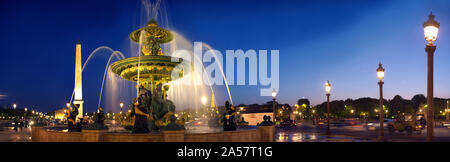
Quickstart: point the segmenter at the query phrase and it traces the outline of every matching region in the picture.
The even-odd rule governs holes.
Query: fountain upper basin
[[[110,67],[112,72],[119,75],[124,79],[135,82],[137,82],[138,76],[138,68],[139,70],[139,77],[141,81],[160,81],[166,83],[179,78],[183,77],[183,72],[182,68],[176,68],[182,61],[183,59],[169,56],[147,55],[149,56],[141,56],[128,58],[114,62]],[[172,78],[172,74],[178,74],[178,77]]]

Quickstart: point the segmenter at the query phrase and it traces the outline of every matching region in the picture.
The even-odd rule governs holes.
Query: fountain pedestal
[[[275,126],[273,125],[269,126],[258,126],[257,129],[257,133],[261,142],[274,142]]]
[[[43,127],[41,126],[31,126],[31,138],[32,142],[39,142],[39,133]]]
[[[172,130],[170,131],[162,131],[163,137],[164,142],[184,142],[185,140],[185,130]]]
[[[103,134],[107,133],[107,130],[82,130],[82,135],[81,142],[99,142],[103,141]]]

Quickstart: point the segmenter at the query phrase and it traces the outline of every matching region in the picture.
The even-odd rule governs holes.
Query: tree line
[[[354,99],[338,100],[330,101],[330,117],[336,118],[357,117],[365,117],[372,118],[376,117],[379,113],[379,99],[367,97],[364,97],[353,100]],[[405,99],[399,95],[394,96],[392,99],[388,100],[384,99],[383,102],[383,111],[389,116],[394,117],[400,114],[410,114],[419,112],[422,108],[422,112],[426,112],[427,106],[427,98],[422,94],[418,94],[409,99]],[[308,99],[299,99],[297,102],[297,109],[305,115],[305,116],[312,117],[312,115],[316,115],[319,117],[326,117],[327,111],[327,104],[326,102],[313,106],[311,106]],[[447,99],[443,98],[434,98],[434,112],[436,118],[445,116],[443,114],[447,105]],[[311,113],[315,110],[315,114]]]

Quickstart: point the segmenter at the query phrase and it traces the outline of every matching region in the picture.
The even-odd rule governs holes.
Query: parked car
[[[283,120],[278,126],[278,128],[285,129],[292,129],[296,128],[296,125],[294,120]]]
[[[388,128],[389,132],[392,133],[396,131],[402,132],[406,130],[407,134],[411,134],[415,131],[420,134],[422,129],[425,127],[426,123],[424,118],[420,118],[420,120],[417,120],[418,116],[418,115],[412,116],[414,115],[407,115],[403,116],[399,116],[394,122],[389,123]]]
[[[316,127],[322,128],[320,127],[326,127],[327,125],[327,121],[325,120],[319,120],[315,123]]]

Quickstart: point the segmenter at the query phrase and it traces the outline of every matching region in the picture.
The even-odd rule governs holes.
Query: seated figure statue
[[[163,129],[166,130],[183,130],[184,128],[184,127],[178,124],[176,120],[177,118],[173,115],[171,115],[170,118],[170,123]]]
[[[270,122],[271,117],[266,115],[264,115],[263,119],[264,121],[260,123],[257,124],[257,126],[271,126],[275,124],[271,121]]]
[[[150,118],[148,107],[150,106],[152,100],[151,96],[151,92],[142,87],[140,89],[138,98],[137,98],[133,108],[131,112],[131,116],[134,117],[134,124],[132,132],[135,133],[149,133],[148,122],[147,120]]]
[[[233,106],[232,107],[228,101],[225,101],[225,107],[227,112],[223,114],[223,117],[221,121],[223,124],[224,131],[232,131],[236,130],[236,126],[235,119],[236,112]]]
[[[93,119],[94,123],[87,125],[83,127],[82,128],[82,129],[91,130],[105,130],[109,128],[104,125],[104,122],[106,118],[102,108],[100,107],[99,106],[98,111],[94,116]],[[84,120],[80,119],[81,122],[84,122],[82,121]],[[80,125],[81,127],[81,124]]]
[[[99,127],[104,127],[104,122],[106,118],[102,108],[100,106],[98,109],[98,112],[95,117],[94,120],[97,124]]]
[[[66,117],[67,117],[68,127],[68,131],[71,132],[75,132],[77,131],[76,124],[76,117],[78,114],[78,109],[76,104],[75,107],[76,108],[70,108],[68,113]]]

